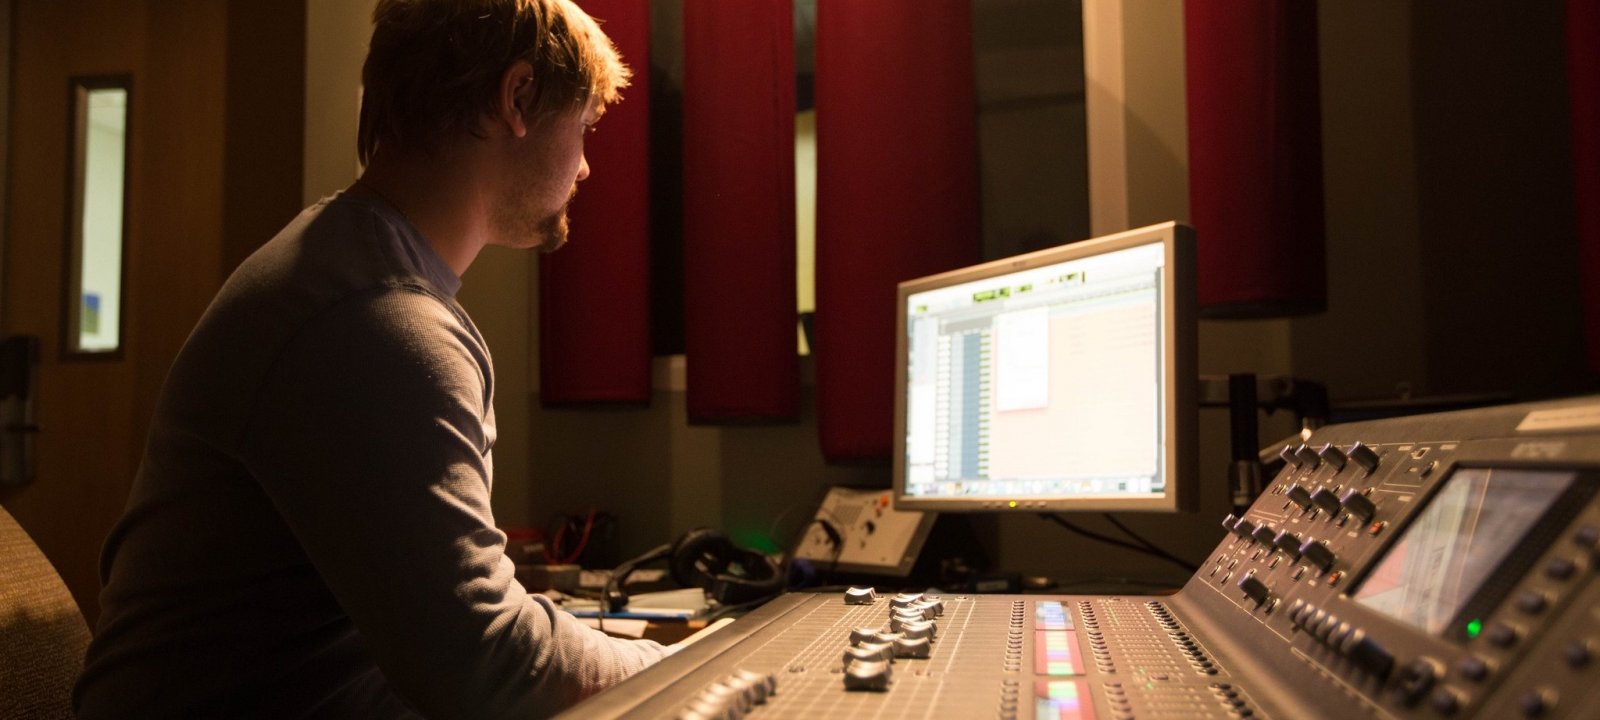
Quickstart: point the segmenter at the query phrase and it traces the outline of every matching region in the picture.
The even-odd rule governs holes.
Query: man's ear
[[[501,125],[514,137],[524,137],[528,131],[527,123],[528,113],[534,98],[534,83],[532,67],[526,60],[516,60],[502,74],[498,87],[492,120]]]

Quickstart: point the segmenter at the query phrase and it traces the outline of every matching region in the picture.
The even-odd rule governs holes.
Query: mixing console
[[[1594,571],[1600,537],[1600,398],[1582,399],[1334,426],[1319,430],[1307,444],[1282,449],[1286,466],[1245,514],[1224,519],[1225,537],[1181,591],[1169,597],[919,594],[880,596],[865,587],[842,593],[784,595],[639,675],[571,710],[570,717],[715,718],[1351,718],[1596,718],[1600,716],[1600,588]]]

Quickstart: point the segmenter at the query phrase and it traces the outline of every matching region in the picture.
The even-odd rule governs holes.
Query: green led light
[[[1482,621],[1478,619],[1475,619],[1468,622],[1466,627],[1469,638],[1474,638],[1478,636],[1482,629]]]

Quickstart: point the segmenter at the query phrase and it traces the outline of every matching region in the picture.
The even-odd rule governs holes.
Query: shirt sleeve
[[[514,580],[514,566],[504,554],[505,536],[495,528],[489,500],[488,357],[478,340],[441,300],[418,291],[390,289],[346,299],[302,329],[272,366],[240,442],[239,455],[285,519],[312,564],[355,625],[393,690],[429,717],[524,717],[550,715],[659,660],[666,652],[658,643],[615,639],[587,627],[540,596],[531,596]]]

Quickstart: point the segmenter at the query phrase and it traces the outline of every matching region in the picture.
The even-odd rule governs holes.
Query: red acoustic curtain
[[[970,2],[962,0],[819,0],[816,21],[815,91],[818,158],[815,347],[820,442],[829,461],[884,460],[892,453],[897,282],[973,263],[979,256],[978,179]]]
[[[1600,373],[1600,5],[1590,0],[1568,0],[1566,7],[1569,96],[1573,142],[1578,228],[1588,364],[1591,371]]]
[[[1258,318],[1321,312],[1326,307],[1325,240],[1321,152],[1316,3],[1297,0],[1187,0],[1185,12],[1191,220],[1197,234],[1199,304],[1205,317]]]
[[[765,422],[797,419],[799,412],[799,371],[797,353],[794,144],[795,86],[793,12],[790,0],[690,0],[683,4],[684,42],[683,116],[684,312],[688,415],[691,423]]]
[[[585,152],[591,171],[570,208],[570,241],[561,251],[540,257],[540,388],[542,405],[555,406],[586,404],[648,404],[651,395],[649,299],[650,224],[649,183],[649,0],[578,0],[584,11],[599,19],[633,73],[631,85],[623,90],[624,100],[608,109],[594,134],[587,138]]]

